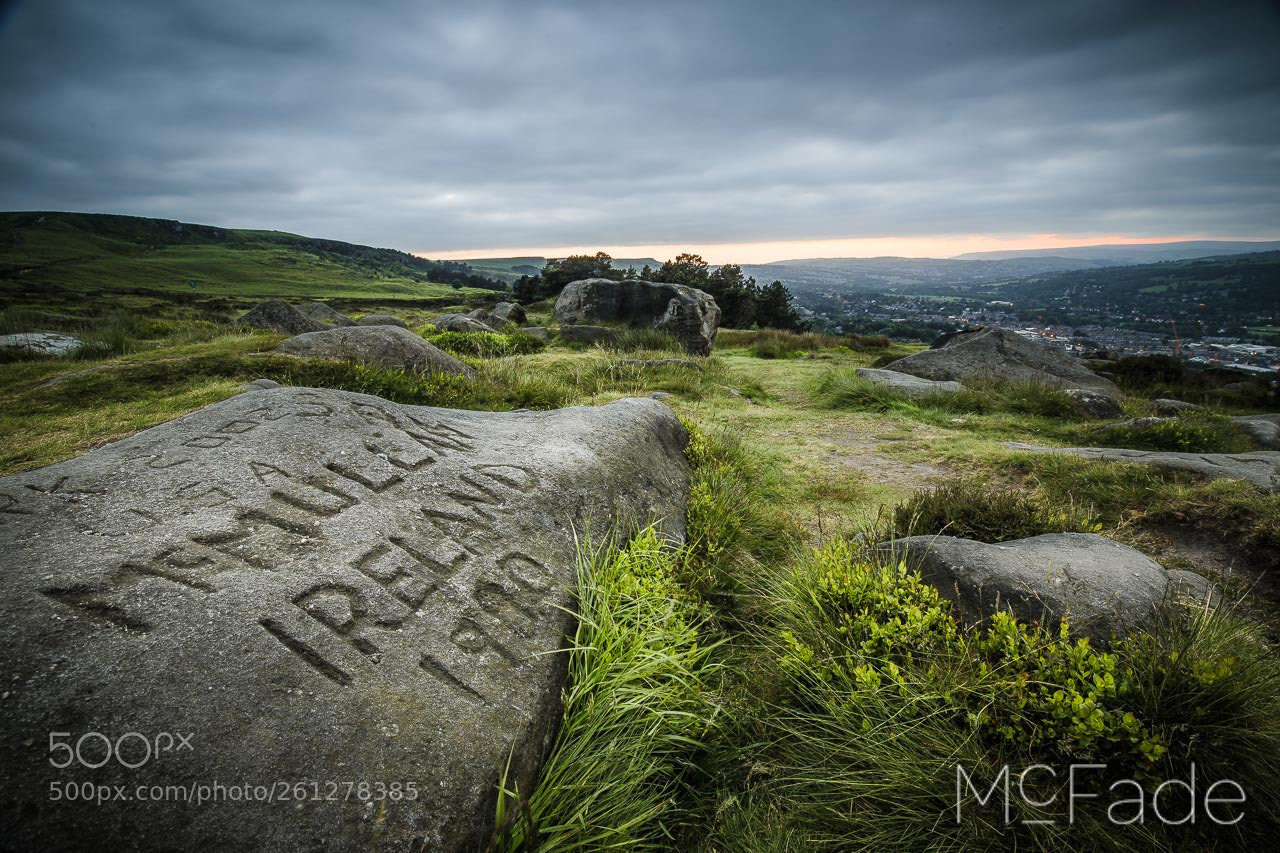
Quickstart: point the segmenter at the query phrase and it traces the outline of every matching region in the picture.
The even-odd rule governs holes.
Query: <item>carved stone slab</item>
[[[564,637],[572,627],[575,538],[621,519],[625,529],[661,517],[670,536],[682,538],[688,485],[684,429],[666,406],[644,398],[550,412],[482,413],[397,405],[374,397],[328,390],[283,388],[247,393],[66,462],[0,480],[0,743],[1,847],[16,849],[458,850],[472,848],[489,832],[498,777],[510,760],[509,781],[527,789],[553,735],[565,670]]]

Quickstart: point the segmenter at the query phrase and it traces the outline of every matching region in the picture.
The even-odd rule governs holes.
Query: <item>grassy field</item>
[[[62,294],[84,297],[94,294],[147,291],[193,294],[205,298],[282,298],[300,300],[311,298],[424,299],[482,294],[486,291],[434,283],[403,253],[308,238],[288,233],[227,229],[140,218],[51,213],[47,214],[0,214],[0,300],[9,305]]]
[[[1067,447],[1090,443],[1098,426],[1065,408],[1060,393],[1036,387],[985,387],[950,399],[904,400],[857,378],[854,369],[918,349],[877,339],[724,331],[711,358],[648,367],[641,362],[686,358],[659,335],[633,336],[612,349],[548,347],[514,336],[439,335],[424,325],[432,311],[391,301],[381,306],[476,367],[477,381],[409,375],[355,364],[298,360],[270,352],[283,336],[237,329],[217,310],[138,295],[107,310],[82,310],[74,330],[104,347],[76,360],[31,359],[0,362],[0,474],[50,464],[238,393],[244,382],[264,376],[285,384],[352,389],[407,403],[481,409],[550,408],[660,392],[692,430],[689,542],[677,552],[644,535],[613,550],[584,548],[580,568],[581,623],[573,645],[564,724],[539,785],[529,792],[503,788],[494,850],[688,849],[693,850],[1239,849],[1266,844],[1280,809],[1280,670],[1275,653],[1275,594],[1257,576],[1280,566],[1280,498],[1232,481],[1213,482],[1126,465],[1011,451],[1006,440]],[[856,545],[902,533],[960,533],[993,540],[1055,530],[1095,530],[1150,553],[1168,566],[1204,571],[1240,603],[1236,610],[1177,621],[1106,651],[1070,642],[1053,627],[1002,623],[977,631],[956,622],[939,594],[896,566],[871,560]],[[975,806],[963,822],[953,819],[957,761],[991,776],[1002,763],[1062,765],[1078,759],[1106,763],[1109,774],[1155,780],[1184,776],[1193,761],[1202,773],[1231,774],[1249,791],[1248,817],[1236,826],[1115,825],[1096,814],[1073,825],[1030,826],[1036,811],[1022,808],[1006,826]],[[1212,413],[1188,420],[1182,433],[1204,450],[1248,447]],[[1158,390],[1133,387],[1124,406],[1133,414]],[[1039,799],[1063,794],[1059,779],[1030,791]],[[0,320],[11,329],[32,317],[12,308]]]

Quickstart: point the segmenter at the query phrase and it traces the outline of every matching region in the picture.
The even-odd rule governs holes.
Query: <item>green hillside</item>
[[[434,262],[399,251],[306,237],[283,232],[230,229],[138,217],[97,214],[24,212],[0,214],[0,298],[10,301],[26,297],[129,291],[186,292],[194,280],[199,295],[236,298],[252,297],[417,299],[459,295],[454,280],[480,285],[477,274],[461,262]],[[478,294],[483,291],[463,285],[462,291]]]

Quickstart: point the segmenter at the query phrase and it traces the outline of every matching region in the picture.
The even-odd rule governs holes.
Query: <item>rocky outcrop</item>
[[[1203,411],[1205,407],[1183,401],[1165,398],[1151,400],[1145,407],[1152,415],[1166,417],[1175,416],[1189,412]]]
[[[636,327],[650,327],[667,331],[680,340],[690,354],[704,356],[710,354],[718,328],[721,313],[713,298],[703,291],[681,285],[636,280],[616,281],[598,278],[574,281],[564,288],[555,304],[555,319],[563,325],[576,324],[618,323]]]
[[[966,390],[961,383],[953,381],[937,381],[925,379],[916,376],[887,369],[867,368],[858,368],[855,372],[857,376],[888,388],[893,391],[906,397],[917,398],[938,394],[950,394]]]
[[[1068,389],[1063,392],[1071,399],[1076,410],[1086,417],[1099,420],[1120,417],[1123,413],[1121,406],[1112,396],[1095,391],[1080,389]]]
[[[1242,479],[1267,492],[1280,492],[1280,451],[1258,451],[1238,454],[1192,453],[1090,447],[1086,448],[1052,448],[1020,443],[1005,443],[1010,449],[1042,453],[1070,454],[1089,459],[1126,462],[1149,465],[1165,470],[1190,472],[1210,479],[1229,478]]]
[[[622,535],[657,517],[676,542],[683,537],[689,478],[684,429],[667,406],[645,398],[547,412],[489,413],[399,405],[371,396],[331,390],[280,388],[249,392],[53,466],[0,479],[5,582],[0,589],[0,662],[5,676],[0,735],[0,787],[5,803],[3,848],[17,850],[481,850],[492,826],[497,781],[529,792],[554,735],[567,668],[566,637],[572,632],[579,536],[618,524]],[[53,781],[135,791],[140,786],[192,791],[191,802],[142,802],[134,798],[49,803]],[[63,752],[49,748],[51,731],[70,747],[70,766],[59,771]]]
[[[491,313],[493,317],[518,325],[524,325],[527,321],[527,314],[525,308],[521,305],[517,303],[507,302],[499,302],[493,309]]]
[[[1117,397],[1120,391],[1112,382],[1093,373],[1064,352],[1042,343],[1029,340],[1011,331],[991,327],[954,334],[934,348],[891,362],[889,366],[891,370],[933,380],[966,382],[986,379],[1004,382],[1034,382],[1061,389],[1083,389]]]
[[[566,325],[559,328],[559,339],[566,343],[592,344],[603,343],[614,343],[620,335],[616,330],[605,327],[590,325]]]
[[[1188,572],[1169,572],[1141,552],[1095,534],[1057,533],[991,545],[947,536],[919,536],[891,541],[881,547],[888,553],[904,555],[909,567],[918,568],[923,579],[952,601],[965,623],[980,623],[999,610],[1007,610],[1023,621],[1037,620],[1053,629],[1062,616],[1068,616],[1073,633],[1103,641],[1149,625],[1162,604],[1172,597],[1204,599],[1213,589],[1206,579]]]
[[[239,325],[265,329],[275,332],[295,335],[323,330],[329,328],[325,323],[307,316],[291,305],[281,300],[269,300],[260,303],[234,322]]]
[[[497,316],[490,312],[484,309],[475,309],[464,316],[483,324],[491,330],[503,332],[514,329],[515,324],[510,321]]]
[[[468,316],[460,314],[448,314],[436,318],[430,321],[439,331],[464,332],[494,332],[492,328]]]
[[[392,326],[407,329],[407,324],[402,320],[392,315],[378,314],[373,315],[367,315],[356,320],[355,324],[359,326]]]
[[[327,324],[333,327],[348,327],[356,325],[355,321],[326,304],[318,302],[314,302],[296,306],[299,312],[316,321]]]
[[[1231,418],[1237,427],[1264,448],[1275,450],[1280,450],[1280,414],[1263,414],[1259,415],[1239,416]]]
[[[421,373],[439,373],[475,377],[475,370],[406,329],[397,326],[377,325],[333,329],[300,335],[286,340],[277,347],[277,352],[298,356],[349,361]]]
[[[19,333],[0,335],[0,349],[15,349],[43,355],[60,356],[70,356],[79,352],[87,345],[81,339],[71,336],[46,332],[25,332]]]

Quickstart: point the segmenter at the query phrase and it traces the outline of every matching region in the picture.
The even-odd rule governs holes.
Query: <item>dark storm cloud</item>
[[[268,227],[405,248],[766,240],[940,233],[1119,232],[1141,237],[1190,234],[1273,237],[1280,218],[1280,17],[1269,3],[647,3],[197,2],[20,1],[0,23],[0,208],[113,211],[247,227]]]

